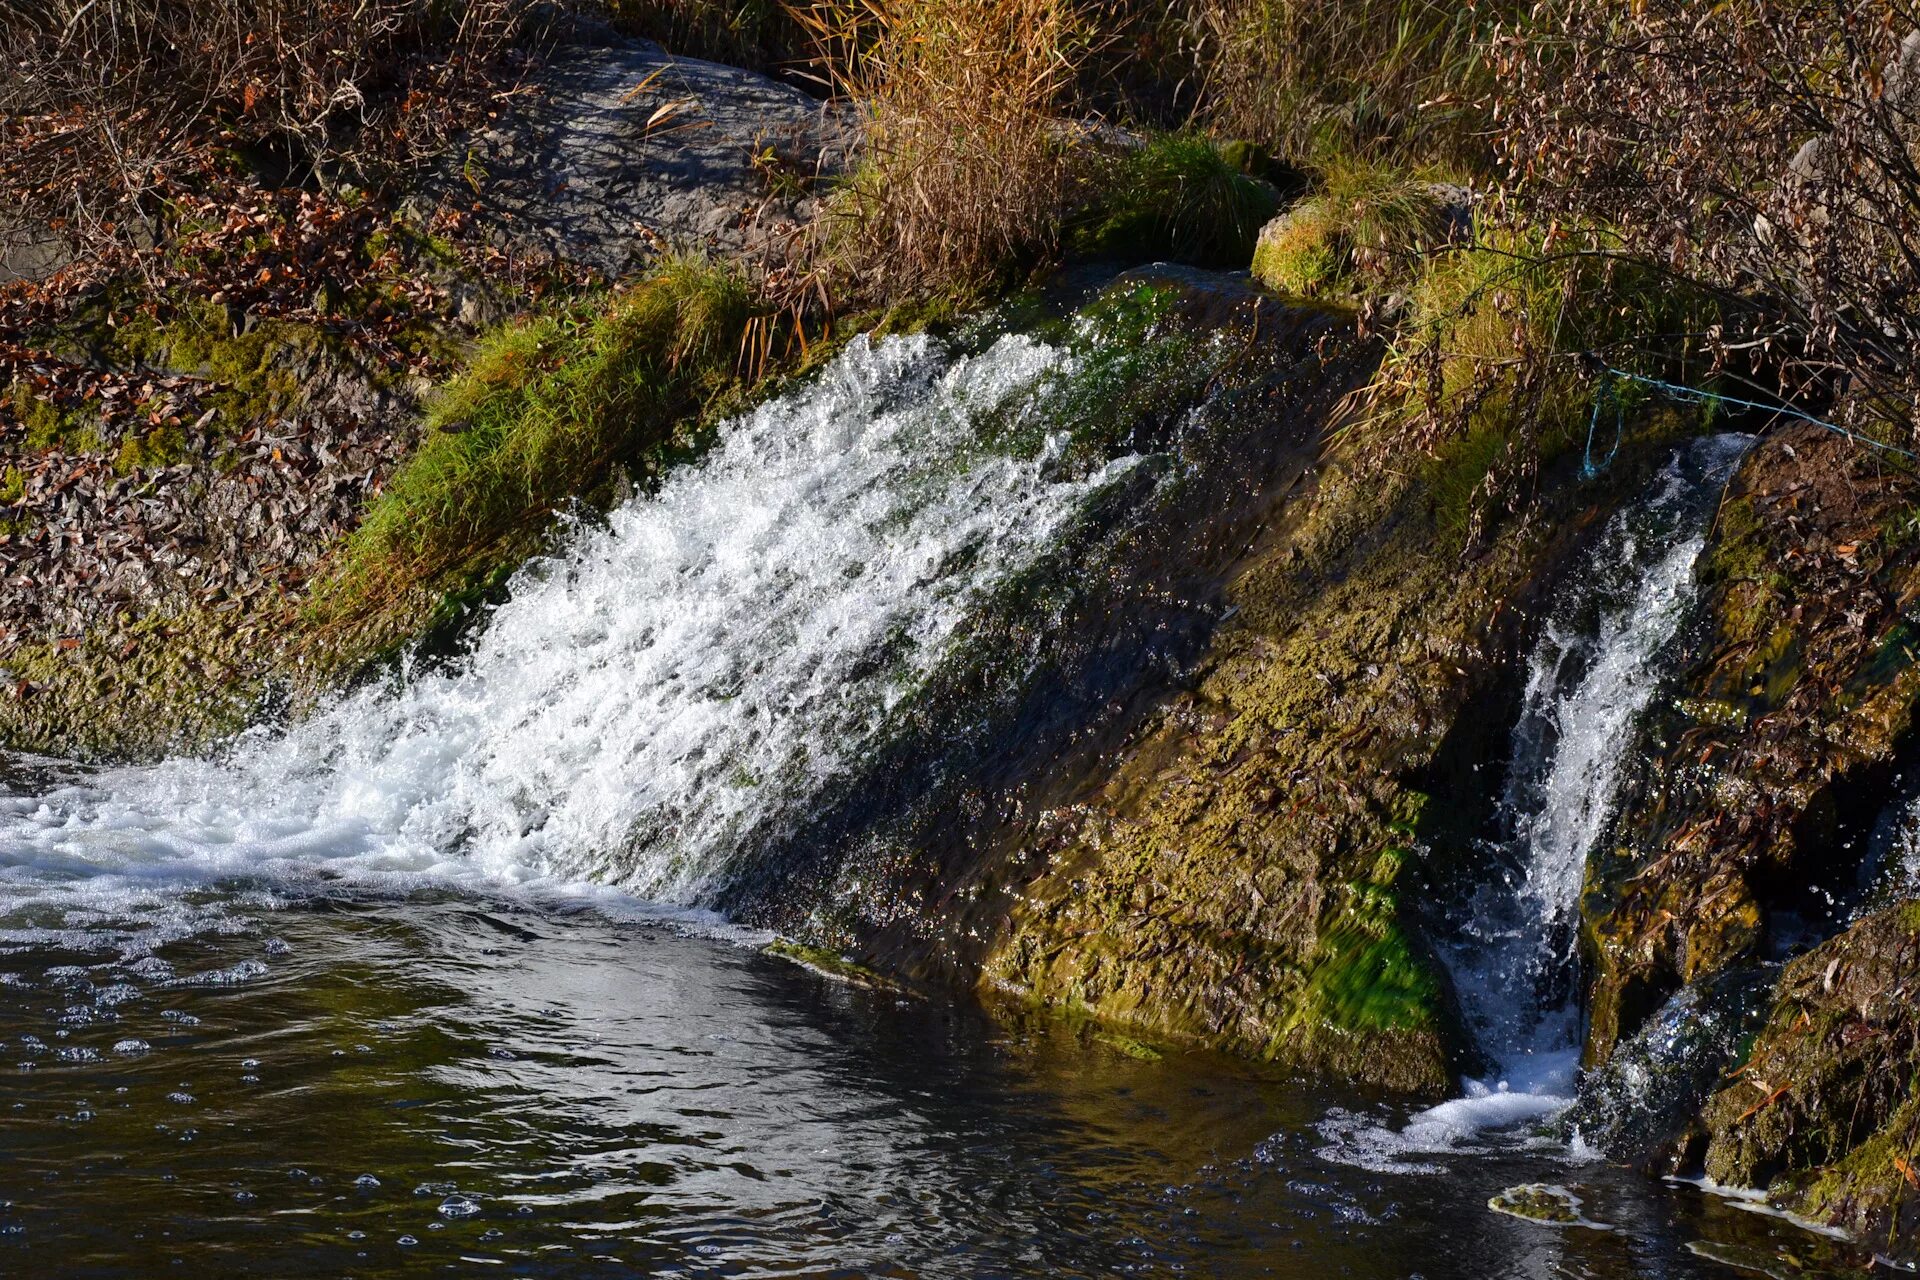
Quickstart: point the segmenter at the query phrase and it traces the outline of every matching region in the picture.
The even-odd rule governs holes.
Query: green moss
[[[1314,299],[1338,293],[1345,276],[1347,255],[1336,213],[1323,199],[1314,198],[1297,205],[1282,222],[1259,237],[1250,262],[1253,276],[1280,293]]]
[[[126,475],[139,470],[152,470],[174,465],[187,459],[191,455],[184,432],[176,426],[161,426],[142,433],[128,436],[117,451],[114,463],[116,474]]]
[[[1209,267],[1239,267],[1247,262],[1262,225],[1275,214],[1279,199],[1271,187],[1249,175],[1211,140],[1194,134],[1165,134],[1117,157],[1096,176],[1094,197],[1067,230],[1067,246],[1078,254],[1141,260],[1163,258]]]
[[[571,497],[587,496],[619,470],[646,481],[701,444],[694,430],[705,409],[738,388],[744,368],[771,345],[775,323],[738,270],[693,259],[674,259],[600,309],[541,316],[503,326],[482,338],[467,368],[438,392],[428,409],[428,435],[387,486],[342,548],[313,602],[316,618],[326,624],[365,619],[397,607],[407,631],[417,619],[416,591],[465,591],[473,579],[518,561],[545,529],[556,507]]]
[[[73,454],[100,452],[102,445],[91,403],[83,410],[67,410],[38,394],[22,379],[8,389],[5,402],[24,429],[24,442],[29,449],[36,451],[57,450]]]
[[[331,344],[316,328],[283,321],[263,321],[239,333],[226,307],[197,297],[173,301],[167,320],[140,314],[110,329],[106,355],[116,363],[190,372],[221,384],[204,398],[228,427],[237,428],[283,417],[299,403],[302,392],[299,362]]]
[[[1436,175],[1344,160],[1323,172],[1318,191],[1262,230],[1252,256],[1253,275],[1277,292],[1313,298],[1353,296],[1403,286],[1417,276],[1434,244],[1449,230],[1442,223]]]
[[[765,953],[786,960],[823,975],[857,986],[897,993],[904,990],[901,984],[836,952],[783,939],[777,939],[764,948]]]
[[[1767,572],[1768,556],[1760,519],[1751,496],[1744,495],[1727,500],[1717,515],[1714,540],[1701,565],[1701,580],[1705,583],[1716,583],[1763,580]]]
[[[0,505],[10,505],[16,503],[24,496],[26,484],[26,474],[17,466],[8,464],[0,475]]]

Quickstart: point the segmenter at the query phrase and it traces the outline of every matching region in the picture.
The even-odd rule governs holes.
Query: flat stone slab
[[[650,42],[604,36],[592,43],[562,47],[533,78],[531,96],[517,100],[501,121],[471,136],[423,192],[430,202],[470,213],[500,245],[533,248],[616,276],[669,251],[705,251],[721,256],[778,251],[812,215],[812,179],[842,171],[859,134],[851,111],[822,104],[795,88],[745,69],[671,55]]]

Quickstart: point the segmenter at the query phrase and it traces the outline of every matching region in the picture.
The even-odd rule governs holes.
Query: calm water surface
[[[16,912],[0,935],[0,1273],[11,1275],[1005,1276],[1147,1274],[1397,1277],[1615,1277],[1737,1275],[1702,1252],[1800,1276],[1843,1262],[1829,1243],[1689,1188],[1664,1188],[1551,1149],[1441,1156],[1442,1174],[1373,1173],[1316,1156],[1328,1108],[1392,1113],[1365,1099],[1327,1095],[1210,1056],[1139,1057],[1140,1047],[1049,1024],[1010,1024],[953,1002],[911,1001],[846,986],[729,940],[657,923],[620,923],[597,912],[435,892],[388,896],[231,887],[182,893],[160,914],[137,892],[50,920]],[[1543,1227],[1489,1212],[1490,1194],[1530,1180],[1571,1185],[1607,1230]]]

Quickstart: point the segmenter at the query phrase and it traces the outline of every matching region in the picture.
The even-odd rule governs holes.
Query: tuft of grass
[[[1241,267],[1247,263],[1261,228],[1278,210],[1279,194],[1268,184],[1248,175],[1226,150],[1206,137],[1191,133],[1156,135],[1142,147],[1113,156],[1095,168],[1091,201],[1069,229],[1068,246],[1080,254],[1141,260],[1161,257],[1205,267]]]
[[[984,293],[1053,253],[1068,193],[1071,163],[1054,136],[1054,120],[1072,77],[1080,17],[1072,0],[906,0],[898,5],[874,6],[878,36],[836,37],[824,28],[821,37],[865,49],[841,73],[849,88],[872,105],[864,160],[829,200],[825,256],[828,271],[855,295],[898,301],[940,293]]]
[[[1482,170],[1491,163],[1483,101],[1494,82],[1489,40],[1501,23],[1521,20],[1530,6],[1514,0],[1461,4],[1433,0],[1194,0],[1194,20],[1201,37],[1204,78],[1200,115],[1210,127],[1227,135],[1252,139],[1296,164],[1311,164],[1335,153],[1375,160],[1445,162]]]
[[[645,478],[692,444],[688,429],[704,406],[764,368],[772,350],[773,319],[740,269],[695,258],[674,258],[591,314],[542,316],[506,325],[483,338],[467,369],[442,389],[429,408],[427,437],[381,492],[335,559],[331,574],[316,585],[315,605],[324,619],[340,624],[363,621],[421,591],[444,593],[525,552],[562,503],[593,490],[620,468]]]
[[[1277,291],[1308,297],[1346,297],[1405,284],[1421,273],[1427,258],[1452,235],[1442,203],[1443,175],[1435,170],[1410,171],[1348,159],[1328,163],[1314,194],[1295,205],[1285,216],[1264,229],[1251,257],[1254,274]]]

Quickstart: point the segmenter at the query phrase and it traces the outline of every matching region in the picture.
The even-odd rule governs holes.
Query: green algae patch
[[[1488,1199],[1488,1207],[1494,1212],[1547,1226],[1564,1227],[1580,1226],[1603,1230],[1611,1229],[1586,1217],[1581,1213],[1582,1199],[1567,1188],[1553,1184],[1533,1183],[1507,1188]]]
[[[1359,1034],[1407,1030],[1437,1030],[1436,1012],[1442,989],[1429,966],[1416,956],[1399,927],[1389,921],[1376,933],[1345,925],[1322,938],[1322,954],[1309,971],[1302,1020],[1316,1020],[1336,1032]]]
[[[1098,1031],[1092,1036],[1095,1041],[1135,1061],[1156,1062],[1165,1059],[1164,1052],[1145,1042],[1110,1031]]]
[[[907,994],[908,990],[903,984],[830,949],[808,945],[782,938],[774,941],[763,948],[764,953],[790,962],[826,977],[858,987],[898,994]]]

